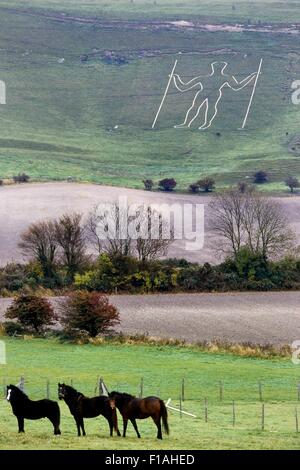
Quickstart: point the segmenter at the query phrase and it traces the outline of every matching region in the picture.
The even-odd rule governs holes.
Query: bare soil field
[[[146,333],[152,336],[183,339],[189,342],[194,342],[217,339],[235,342],[249,342],[262,344],[269,343],[277,345],[290,344],[295,340],[300,339],[300,292],[275,292],[271,293],[237,293],[215,294],[191,294],[131,295],[112,296],[111,301],[120,309],[121,323],[116,329],[128,334],[141,334]],[[3,316],[6,309],[11,302],[11,299],[0,299],[0,320],[3,320]],[[52,299],[54,307],[59,299]]]
[[[169,250],[169,256],[179,258],[183,257],[191,261],[206,262],[214,263],[219,261],[219,255],[215,252],[216,241],[209,229],[209,208],[210,196],[172,193],[153,192],[115,187],[102,186],[91,184],[67,183],[58,183],[38,183],[4,186],[0,188],[1,203],[0,208],[0,266],[12,260],[23,261],[23,255],[17,247],[21,232],[27,228],[30,223],[43,219],[56,217],[66,212],[76,211],[86,216],[95,204],[116,200],[120,196],[126,196],[129,203],[155,203],[160,204],[165,203],[182,205],[187,203],[205,204],[205,237],[204,248],[199,251],[186,251],[184,239],[176,241]],[[281,203],[288,218],[300,241],[300,196],[295,196],[276,198]]]

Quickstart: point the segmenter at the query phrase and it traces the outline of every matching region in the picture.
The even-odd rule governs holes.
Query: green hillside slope
[[[279,4],[265,2],[255,7],[255,2],[236,2],[236,6],[224,0],[215,4],[189,1],[176,4],[170,1],[146,3],[138,0],[113,2],[91,1],[87,2],[63,1],[32,0],[25,2],[0,2],[0,78],[7,84],[7,105],[0,106],[0,176],[6,178],[23,170],[34,178],[43,180],[73,178],[111,184],[140,187],[143,176],[159,179],[168,175],[177,178],[181,189],[205,173],[216,177],[219,186],[227,185],[248,177],[257,169],[267,169],[272,177],[268,189],[283,188],[282,181],[289,173],[300,177],[300,150],[295,143],[299,133],[299,107],[291,103],[291,83],[300,77],[300,35],[284,32],[288,24],[277,25],[274,32],[246,31],[242,32],[206,31],[198,25],[187,27],[168,23],[165,18],[190,19],[204,23],[236,22],[249,17],[253,23],[259,19],[283,23],[300,21],[299,2]],[[228,72],[240,80],[257,70],[261,57],[263,65],[246,128],[238,131],[243,121],[252,91],[252,85],[238,92],[226,89],[216,119],[209,130],[198,131],[205,115],[201,114],[190,129],[174,129],[174,125],[181,123],[195,95],[191,92],[180,94],[172,84],[155,128],[151,127],[174,63],[178,59],[177,72],[185,82],[196,76],[209,74],[211,62],[228,61]],[[213,79],[209,85],[211,93],[215,86]],[[265,26],[255,24],[254,30]],[[261,14],[268,11],[268,18]]]

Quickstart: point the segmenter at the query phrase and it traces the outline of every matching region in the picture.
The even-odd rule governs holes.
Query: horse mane
[[[28,396],[17,386],[10,384],[8,387],[8,389],[10,389],[18,393],[20,397],[21,395],[23,398],[27,398],[28,400]]]
[[[71,392],[72,395],[79,397],[79,396],[84,397],[84,394],[83,394],[75,389],[75,388],[69,385],[64,384],[65,389],[69,392]]]

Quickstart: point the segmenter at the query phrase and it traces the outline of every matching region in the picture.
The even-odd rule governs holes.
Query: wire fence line
[[[116,390],[129,393],[138,397],[155,395],[165,400],[170,399],[185,402],[189,401],[202,402],[208,397],[210,403],[227,403],[237,402],[254,403],[258,402],[262,403],[275,402],[300,404],[300,380],[286,380],[278,379],[262,381],[262,380],[244,383],[224,380],[205,381],[195,378],[183,378],[177,381],[160,380],[156,381],[142,376],[138,381],[130,378],[130,382],[103,377],[104,382],[109,391]],[[0,389],[0,397],[6,397],[6,387],[10,384],[18,385],[33,399],[43,398],[57,399],[58,382],[63,382],[73,387],[88,396],[95,396],[101,394],[100,375],[86,379],[75,376],[58,377],[57,380],[44,376],[13,376],[2,373],[0,377],[0,388],[2,385],[2,394]]]
[[[104,384],[110,391],[115,390],[127,392],[137,396],[158,395],[167,402],[171,399],[169,412],[174,419],[187,420],[196,418],[199,423],[212,429],[231,429],[239,432],[246,431],[299,433],[300,393],[300,382],[294,381],[285,382],[285,388],[278,391],[278,381],[260,381],[251,383],[247,388],[248,393],[246,397],[241,393],[246,391],[240,384],[227,382],[223,380],[207,383],[185,378],[181,379],[175,387],[162,382],[158,383],[148,382],[142,376],[139,381],[134,384],[120,381],[110,381],[104,378]],[[2,383],[2,398],[6,397],[6,387],[10,384],[18,385],[32,399],[48,398],[58,401],[58,382],[45,377],[29,376],[23,376],[19,377],[1,374],[0,379],[0,387]],[[103,380],[100,375],[88,381],[77,377],[65,377],[64,382],[72,386],[87,396],[96,396],[102,393],[101,381]]]

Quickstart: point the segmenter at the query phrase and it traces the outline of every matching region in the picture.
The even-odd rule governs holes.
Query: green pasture
[[[298,404],[299,368],[287,359],[266,360],[241,357],[228,354],[217,354],[200,352],[195,349],[166,346],[118,345],[87,345],[81,346],[59,343],[55,340],[23,339],[2,339],[6,340],[7,364],[0,366],[0,379],[4,389],[6,383],[18,383],[22,375],[25,379],[26,392],[34,399],[46,397],[48,383],[51,399],[57,399],[57,381],[64,381],[73,385],[88,396],[95,396],[98,377],[103,377],[108,387],[139,394],[142,376],[144,384],[143,395],[159,394],[164,400],[172,397],[172,404],[178,407],[183,377],[185,381],[185,398],[183,410],[196,414],[197,419],[169,411],[170,433],[161,443],[156,440],[155,427],[151,420],[139,421],[139,427],[143,438],[139,441],[129,425],[128,438],[108,438],[108,427],[103,418],[86,420],[87,438],[78,438],[74,421],[65,405],[61,402],[62,418],[62,437],[52,436],[51,424],[46,421],[26,422],[26,435],[18,435],[16,420],[12,414],[10,406],[4,399],[0,401],[0,449],[75,449],[79,448],[94,449],[241,449],[245,448],[266,449],[299,449],[300,435],[296,433],[295,408]],[[259,382],[261,382],[262,397],[265,407],[265,425],[262,431],[262,405],[259,394]],[[208,406],[208,423],[205,422],[204,401],[206,397]],[[232,401],[235,401],[235,424],[233,427]],[[222,383],[223,398],[220,402],[220,382]]]
[[[271,0],[170,0],[81,0],[79,3],[78,0],[33,0],[27,1],[25,5],[23,1],[19,0],[1,0],[2,5],[11,8],[20,8],[28,10],[37,9],[43,12],[54,11],[60,10],[69,14],[76,12],[84,17],[90,14],[96,14],[102,17],[109,18],[117,18],[140,19],[144,18],[151,19],[169,18],[176,19],[184,19],[192,17],[201,21],[214,18],[213,19],[218,22],[222,21],[239,22],[249,19],[253,21],[284,22],[296,22],[295,18],[299,15],[299,1],[295,0],[283,0],[275,2]]]

